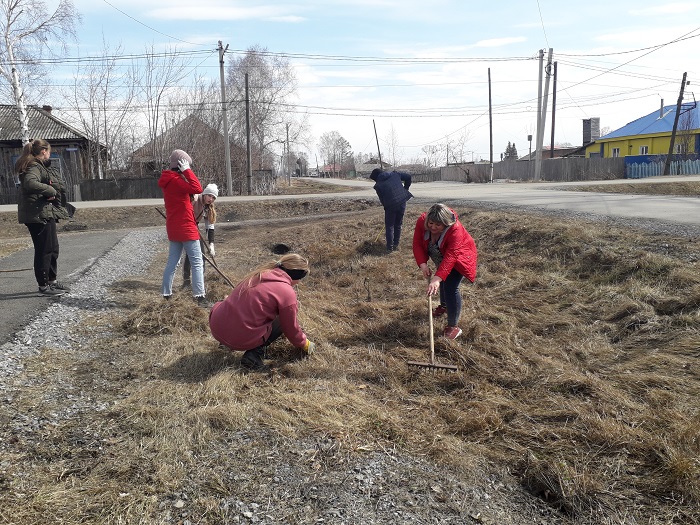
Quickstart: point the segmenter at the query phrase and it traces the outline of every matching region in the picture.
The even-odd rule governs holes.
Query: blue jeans
[[[464,277],[454,268],[448,276],[446,280],[440,283],[440,304],[446,306],[447,310],[447,326],[456,326],[461,314],[462,302],[461,296],[459,292],[459,287]]]
[[[188,257],[186,253],[183,262],[183,281],[191,281],[191,265]],[[200,249],[202,254],[204,254],[205,249],[202,241],[200,239]],[[205,268],[206,263],[203,259],[203,268]]]
[[[405,213],[406,203],[404,203],[397,207],[388,209],[385,208],[385,223],[386,245],[387,251],[395,250],[399,244],[401,234],[403,218]]]
[[[169,241],[169,257],[164,271],[161,290],[163,296],[168,296],[172,295],[172,286],[177,267],[184,247],[185,252],[190,260],[192,272],[192,279],[191,283],[193,296],[198,297],[205,296],[203,261],[199,239],[185,242]]]

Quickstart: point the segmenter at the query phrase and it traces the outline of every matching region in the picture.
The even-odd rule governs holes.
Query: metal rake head
[[[442,364],[425,362],[413,361],[408,361],[407,364],[410,367],[425,370],[431,371],[437,373],[443,373],[456,372],[458,371],[458,367],[454,365],[446,365]]]

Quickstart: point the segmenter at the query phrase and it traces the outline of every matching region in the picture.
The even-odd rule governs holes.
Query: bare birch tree
[[[258,169],[264,169],[263,163],[270,148],[276,144],[278,148],[286,143],[288,126],[295,143],[303,133],[304,124],[290,117],[291,103],[297,89],[295,73],[288,59],[282,56],[270,53],[264,48],[253,46],[247,50],[246,54],[231,61],[227,74],[228,95],[232,101],[234,136],[245,137],[245,74],[248,74],[249,93],[248,93],[251,133],[256,145]]]
[[[164,144],[160,143],[157,139],[167,128],[165,103],[168,96],[172,96],[177,90],[183,79],[187,76],[190,60],[182,60],[178,53],[176,48],[169,48],[162,52],[156,52],[154,45],[146,48],[145,63],[139,68],[142,74],[139,80],[140,90],[139,96],[140,104],[146,108],[146,123],[148,138],[153,147],[151,153],[155,162],[161,162],[171,153],[163,151]]]
[[[399,139],[398,134],[395,129],[393,124],[391,124],[389,131],[386,137],[386,142],[388,150],[389,157],[391,158],[391,162],[392,166],[396,167],[401,161],[401,157],[399,153]]]
[[[682,107],[680,115],[676,141],[676,150],[674,153],[681,155],[681,159],[687,159],[689,154],[695,151],[695,140],[697,127],[697,123],[695,117],[696,113],[693,107]]]
[[[133,107],[136,94],[135,80],[137,73],[133,65],[124,68],[119,65],[121,50],[121,45],[112,50],[103,39],[102,58],[80,65],[74,74],[73,86],[65,95],[69,108],[78,118],[84,131],[90,140],[88,144],[88,157],[91,163],[90,172],[93,178],[104,178],[110,168],[126,168],[128,155],[134,148],[131,131],[135,128]]]
[[[33,70],[34,75],[42,73],[41,58],[45,55],[55,55],[54,48],[57,44],[64,51],[68,39],[75,39],[75,25],[80,22],[80,16],[75,9],[72,0],[60,0],[56,9],[52,14],[48,9],[46,3],[40,0],[0,0],[0,31],[2,35],[0,46],[0,76],[11,86],[12,96],[17,108],[21,129],[21,138],[23,145],[29,141],[29,128],[24,87],[25,80],[31,78],[28,71]]]
[[[326,163],[332,165],[334,174],[351,169],[354,164],[354,159],[350,143],[336,131],[331,131],[321,135],[318,145],[319,152]]]

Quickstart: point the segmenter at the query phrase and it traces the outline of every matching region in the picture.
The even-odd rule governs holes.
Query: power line
[[[680,42],[682,41],[700,37],[700,35],[695,35],[691,36],[683,36],[666,43],[630,50],[616,52],[612,52],[593,54],[577,54],[557,53],[558,57],[564,56],[569,57],[603,57],[612,56],[635,53],[650,50],[655,50],[670,44]],[[700,30],[700,27],[687,34],[688,35]]]
[[[700,27],[689,32],[684,34],[677,38],[659,46],[652,48],[646,52],[641,55],[631,59],[625,62],[614,67],[604,71],[599,74],[577,83],[573,85],[568,87],[567,89],[586,83],[589,81],[604,75],[610,73],[614,72],[620,68],[644,57],[662,48],[674,43],[700,30]]]
[[[174,40],[191,45],[197,46],[201,46],[205,44],[192,43],[173,36],[169,35],[158,30],[144,23],[125,12],[115,6],[108,1],[107,0],[103,0],[103,2],[130,19],[152,31],[168,38]]]
[[[545,41],[547,45],[545,46],[548,48],[550,47],[547,36],[545,28],[543,19],[542,12],[539,0],[537,0],[537,5],[540,19],[543,33],[544,35]]]

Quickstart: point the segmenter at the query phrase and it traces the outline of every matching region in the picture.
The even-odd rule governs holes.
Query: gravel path
[[[107,311],[115,306],[109,301],[108,286],[121,278],[142,273],[151,264],[153,253],[147,246],[166,243],[165,231],[158,229],[148,229],[130,233],[111,250],[94,264],[77,282],[70,285],[71,292],[59,298],[42,311],[24,328],[15,334],[13,339],[0,347],[0,395],[5,398],[14,378],[22,371],[24,358],[38,354],[43,346],[69,350],[86,342],[77,340],[72,328],[83,319],[87,312],[95,313]],[[51,326],[52,330],[47,330],[46,326]]]

